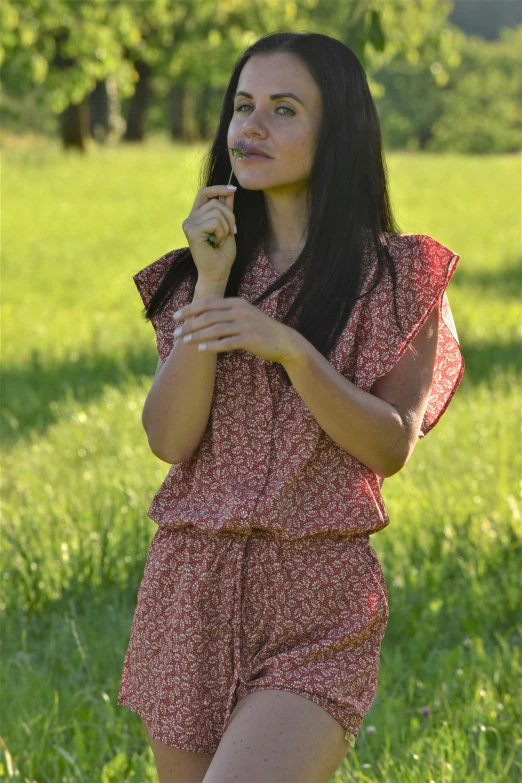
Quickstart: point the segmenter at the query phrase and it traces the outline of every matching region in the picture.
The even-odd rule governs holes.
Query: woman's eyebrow
[[[290,92],[282,93],[273,94],[269,96],[270,100],[274,100],[286,97],[292,98],[304,106],[304,104],[300,98],[294,94]],[[253,99],[253,95],[243,91],[239,91],[234,95],[234,99],[241,95],[251,99]]]

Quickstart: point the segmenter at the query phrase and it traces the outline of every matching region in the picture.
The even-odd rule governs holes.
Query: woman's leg
[[[215,754],[211,754],[181,750],[158,741],[151,737],[144,720],[142,720],[150,745],[153,751],[160,783],[201,783]]]
[[[203,783],[327,783],[336,771],[351,748],[350,744],[344,739],[345,729],[333,716],[316,703],[298,694],[275,690],[259,690],[244,697],[238,702],[204,779]]]

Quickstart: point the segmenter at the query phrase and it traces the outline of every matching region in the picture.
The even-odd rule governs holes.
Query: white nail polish
[[[234,225],[234,233],[237,233],[237,225]]]
[[[179,327],[175,329],[174,333],[174,337],[175,337],[179,336],[182,332],[182,327]]]
[[[181,310],[177,310],[174,314],[174,318],[179,319],[181,317],[182,313],[182,311]]]
[[[206,349],[207,345],[204,343],[200,343],[198,347],[198,350],[202,351]]]
[[[187,343],[191,341],[193,337],[193,335],[192,334],[188,334],[183,337],[183,342]]]
[[[226,188],[232,190],[236,190],[237,188],[238,187],[229,184],[229,185],[225,186],[228,187]]]

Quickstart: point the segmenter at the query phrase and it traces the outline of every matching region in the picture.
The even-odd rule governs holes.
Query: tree
[[[320,0],[250,0],[249,4],[232,0],[142,0],[130,4],[125,0],[4,0],[0,7],[0,60],[3,64],[3,85],[7,94],[19,95],[39,85],[50,109],[60,117],[63,144],[85,150],[93,123],[89,115],[94,106],[103,113],[103,82],[109,78],[120,99],[129,99],[126,140],[142,140],[146,133],[146,114],[152,91],[158,90],[170,104],[171,136],[196,139],[201,127],[212,133],[212,115],[198,109],[201,91],[213,97],[228,81],[232,63],[251,42],[273,30],[317,31],[339,38],[354,50],[369,73],[394,57],[419,58],[423,45],[429,45],[436,56],[442,26],[453,4],[448,0],[417,0],[414,4],[406,0],[352,0],[348,3],[324,2]],[[370,78],[370,85],[377,96],[382,87]],[[106,119],[97,124],[103,128]]]

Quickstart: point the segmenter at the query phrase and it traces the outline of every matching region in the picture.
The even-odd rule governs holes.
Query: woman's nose
[[[243,128],[258,127],[263,125],[261,117],[263,116],[255,111],[248,115],[248,117],[243,118]]]

